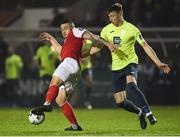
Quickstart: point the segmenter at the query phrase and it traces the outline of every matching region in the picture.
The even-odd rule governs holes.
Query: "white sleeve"
[[[78,38],[82,38],[83,33],[87,31],[86,29],[80,28],[73,28],[73,30],[72,30],[75,37]]]

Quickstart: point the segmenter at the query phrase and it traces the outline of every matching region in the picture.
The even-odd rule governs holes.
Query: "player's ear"
[[[122,11],[121,9],[120,14],[123,18],[123,10]]]

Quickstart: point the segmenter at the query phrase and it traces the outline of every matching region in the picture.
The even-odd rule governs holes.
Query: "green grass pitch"
[[[61,112],[57,109],[50,113],[46,113],[46,118],[44,122],[40,125],[33,125],[29,123],[28,119],[28,115],[29,109],[16,109],[0,108],[0,136],[41,136],[100,136],[157,136],[167,136],[171,135],[175,136],[180,135],[180,106],[172,107],[151,107],[154,113],[158,120],[158,123],[152,127],[148,122],[148,127],[144,130],[140,129],[138,118],[133,114],[117,108],[115,109],[95,109],[91,110],[81,109],[75,109],[76,114],[79,122],[82,127],[85,130],[76,132],[64,131],[65,127],[69,126],[69,124]]]

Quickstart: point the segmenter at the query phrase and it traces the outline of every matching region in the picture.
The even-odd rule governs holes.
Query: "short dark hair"
[[[59,23],[60,25],[66,23],[72,23],[72,20],[71,19],[66,17],[67,16],[62,15],[61,19]]]
[[[122,4],[118,3],[116,3],[112,5],[107,11],[107,13],[109,13],[113,11],[119,12],[122,11]]]
[[[68,23],[72,25],[72,27],[75,27],[75,25],[73,21],[69,18],[67,18],[67,17],[63,15],[63,16],[60,21],[59,23],[60,25],[63,24]]]

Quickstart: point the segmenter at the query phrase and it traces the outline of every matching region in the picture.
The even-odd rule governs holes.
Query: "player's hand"
[[[55,38],[48,33],[44,32],[40,34],[39,38],[43,41],[49,41],[49,42]]]
[[[161,70],[166,74],[168,74],[170,71],[171,70],[169,66],[167,66],[169,65],[161,62],[158,64],[157,63],[157,67]]]
[[[118,47],[116,45],[112,44],[109,43],[107,46],[111,52],[114,52],[118,50]]]

